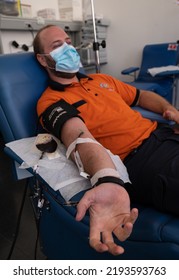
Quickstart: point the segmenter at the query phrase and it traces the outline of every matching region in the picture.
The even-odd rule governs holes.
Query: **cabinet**
[[[36,18],[24,18],[9,16],[0,15],[0,53],[10,53],[26,51],[32,51],[32,45],[33,39],[38,30],[44,26],[48,24],[52,24],[57,25],[64,29],[68,33],[72,40],[73,45],[76,46],[80,44],[80,35],[82,23],[80,22],[71,22],[59,21],[47,20]]]

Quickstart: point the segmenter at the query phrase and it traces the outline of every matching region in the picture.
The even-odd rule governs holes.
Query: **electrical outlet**
[[[32,28],[32,27],[31,23],[27,22],[25,22],[25,26],[28,28]]]

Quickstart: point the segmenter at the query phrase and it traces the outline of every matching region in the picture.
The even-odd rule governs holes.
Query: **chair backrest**
[[[161,78],[154,78],[148,73],[148,69],[150,68],[157,67],[169,66],[170,65],[176,66],[179,62],[179,45],[176,43],[163,43],[159,44],[156,44],[146,45],[143,50],[142,59],[140,70],[137,80],[149,82],[155,80],[161,80]]]
[[[40,66],[32,52],[27,53],[21,53],[0,55],[0,131],[3,137],[5,142],[8,142],[22,138],[34,136],[37,130],[37,120],[36,105],[37,101],[47,85],[48,80],[48,76],[45,70]]]

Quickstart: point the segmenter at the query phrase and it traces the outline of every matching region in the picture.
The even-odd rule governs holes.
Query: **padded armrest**
[[[156,74],[155,77],[164,77],[175,76],[179,76],[179,70],[175,70],[171,71],[166,71]]]
[[[134,106],[132,109],[137,111],[140,112],[143,117],[149,119],[153,121],[156,121],[160,123],[166,123],[172,125],[176,123],[174,121],[170,121],[163,118],[162,115],[161,115],[157,113],[152,112],[146,109],[144,109],[138,106]]]
[[[158,67],[148,68],[148,71],[147,71],[151,76],[152,77],[162,77],[166,78],[168,77],[175,76],[179,75],[179,67],[175,65],[167,65],[169,66],[164,66]]]
[[[128,75],[134,72],[135,72],[141,68],[138,67],[130,67],[121,71],[121,74],[126,75]]]

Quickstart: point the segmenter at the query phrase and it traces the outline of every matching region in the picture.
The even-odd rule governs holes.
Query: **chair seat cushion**
[[[134,227],[134,230],[130,238],[132,240],[138,241],[159,242],[171,242],[175,243],[179,245],[179,220],[173,216],[171,215],[159,212],[152,208],[150,208],[139,205],[138,207],[139,209],[139,216]]]

